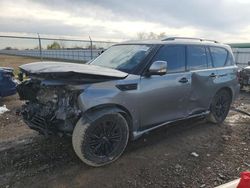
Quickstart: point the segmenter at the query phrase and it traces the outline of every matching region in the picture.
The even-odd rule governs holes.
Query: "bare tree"
[[[137,33],[137,39],[140,40],[145,40],[150,39],[148,40],[162,39],[166,37],[166,36],[165,32],[162,32],[159,34],[152,32],[147,33],[145,32],[141,32]]]

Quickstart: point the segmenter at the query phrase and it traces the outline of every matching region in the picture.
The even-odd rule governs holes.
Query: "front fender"
[[[92,85],[82,92],[78,97],[78,106],[81,111],[83,114],[87,113],[92,110],[101,107],[107,107],[111,106],[120,108],[121,109],[129,114],[131,114],[131,118],[133,122],[133,129],[137,130],[139,127],[139,120],[138,99],[139,95],[138,90],[134,90],[124,91],[121,90],[116,87],[116,83],[112,82],[108,82],[104,83],[96,84]]]

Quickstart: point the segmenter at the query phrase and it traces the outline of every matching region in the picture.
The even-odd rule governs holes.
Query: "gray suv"
[[[237,75],[237,69],[232,52],[229,46],[214,41],[192,38],[178,38],[167,38],[161,41],[147,41],[127,42],[114,45],[88,64],[80,64],[60,62],[42,62],[27,64],[20,66],[21,72],[30,78],[22,82],[17,88],[21,100],[27,101],[21,111],[24,120],[29,127],[45,135],[68,135],[72,136],[73,149],[81,160],[91,166],[101,166],[114,161],[123,153],[129,139],[136,139],[144,133],[175,121],[201,116],[214,123],[222,123],[228,114],[232,102],[236,97],[239,91],[239,87]]]

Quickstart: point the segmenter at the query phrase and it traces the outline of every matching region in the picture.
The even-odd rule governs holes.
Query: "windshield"
[[[151,45],[116,45],[111,47],[94,60],[90,64],[95,65],[106,67],[123,71],[128,73],[132,71],[136,66],[140,64],[140,63],[146,56],[149,52],[151,47]]]

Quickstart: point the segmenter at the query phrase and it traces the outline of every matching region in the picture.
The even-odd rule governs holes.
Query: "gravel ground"
[[[50,137],[46,138],[29,129],[22,121],[20,117],[16,116],[15,111],[21,104],[16,95],[8,98],[1,99],[0,106],[5,105],[11,110],[0,116],[0,187],[213,187],[229,181],[238,178],[240,172],[245,170],[250,169],[250,128],[249,124],[250,118],[237,112],[231,111],[224,124],[218,125],[207,123],[203,120],[195,119],[176,123],[169,127],[164,127],[150,133],[133,142],[130,142],[125,152],[119,160],[112,164],[105,167],[97,168],[88,167],[79,160],[76,156],[71,145],[71,140],[69,137],[61,138]],[[250,112],[250,92],[243,92],[234,105],[238,108]]]

